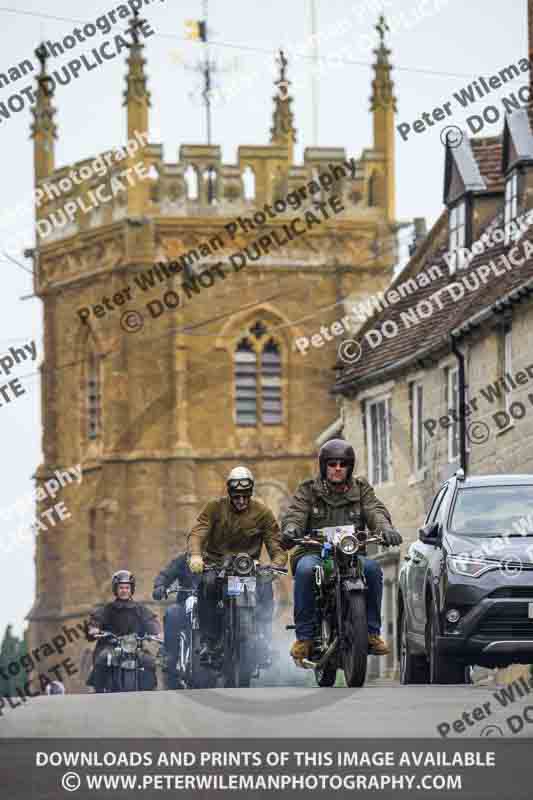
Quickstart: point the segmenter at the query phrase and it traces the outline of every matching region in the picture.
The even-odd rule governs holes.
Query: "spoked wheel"
[[[236,609],[237,615],[240,660],[239,658],[239,681],[238,685],[243,688],[249,688],[252,675],[256,667],[256,633],[254,621],[255,610],[252,608],[241,608]]]
[[[335,684],[337,672],[337,654],[335,651],[322,669],[316,669],[314,672],[317,685],[324,688],[331,687]],[[323,646],[327,649],[331,643],[332,636],[331,627],[326,619],[322,619],[322,638]]]
[[[428,616],[429,662],[429,680],[431,684],[466,684],[466,672],[464,664],[453,660],[438,653],[436,638],[438,629],[436,612],[432,604]]]
[[[365,592],[353,592],[344,595],[345,611],[344,626],[345,624],[344,637],[345,644],[343,655],[343,666],[347,687],[360,687],[364,685],[367,667],[368,645],[368,625],[367,620],[366,597]]]
[[[404,609],[401,614],[400,623],[400,683],[404,685],[413,684],[427,684],[429,681],[429,665],[425,656],[419,656],[411,654],[408,636],[408,629],[407,616]]]
[[[136,677],[137,675],[137,669],[122,669],[121,682],[122,685],[121,690],[125,692],[134,691],[138,690]]]
[[[224,683],[224,688],[236,688],[239,686],[240,674],[240,645],[241,643],[239,635],[237,607],[232,601],[227,609],[225,620],[223,669]]]
[[[199,630],[192,629],[188,641],[188,670],[187,683],[189,688],[194,689],[211,688],[215,686],[216,680],[213,670],[206,668],[200,661],[201,639]]]

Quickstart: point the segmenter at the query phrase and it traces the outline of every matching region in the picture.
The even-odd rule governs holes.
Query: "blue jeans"
[[[320,555],[312,553],[302,556],[298,561],[294,578],[294,617],[296,629],[296,639],[301,640],[309,640],[314,638],[317,615],[315,588],[314,567],[321,563]],[[379,564],[374,560],[362,557],[364,572],[367,582],[367,609],[369,634],[379,634],[381,629],[381,607],[383,588],[383,573]]]

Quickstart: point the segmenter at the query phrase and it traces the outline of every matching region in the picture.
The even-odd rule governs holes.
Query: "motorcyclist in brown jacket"
[[[287,549],[294,547],[294,541],[315,528],[342,525],[353,525],[357,528],[367,527],[372,531],[382,530],[385,546],[396,546],[402,543],[402,537],[393,527],[390,515],[386,507],[376,496],[368,481],[362,477],[352,478],[355,462],[355,453],[350,444],[342,439],[332,439],[323,445],[319,453],[320,474],[317,478],[304,481],[297,489],[289,507],[282,519],[282,544]],[[291,567],[294,577],[294,614],[297,641],[292,646],[291,653],[297,665],[301,666],[302,658],[309,658],[312,651],[317,612],[314,588],[314,567],[320,563],[320,547],[297,547],[291,558]],[[368,612],[368,653],[376,655],[385,655],[390,652],[387,643],[380,637],[383,575],[380,565],[374,560],[364,557],[364,570],[368,588],[367,604]]]
[[[281,545],[279,525],[271,511],[261,502],[252,498],[254,483],[253,475],[247,467],[239,466],[230,471],[226,483],[228,496],[209,501],[200,514],[188,537],[187,546],[190,570],[194,573],[203,573],[204,563],[221,564],[226,556],[246,553],[255,560],[259,559],[261,548],[265,545],[273,566],[286,567],[287,554]],[[260,636],[265,648],[265,661],[269,660],[272,625],[273,596],[271,580],[257,584],[257,610]],[[208,641],[202,653],[205,658],[218,637],[217,622],[212,606],[214,598],[213,592],[206,591],[199,606],[202,632]],[[202,583],[207,590],[205,575]]]

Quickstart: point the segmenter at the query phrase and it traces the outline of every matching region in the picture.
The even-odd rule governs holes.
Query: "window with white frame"
[[[409,384],[410,394],[411,426],[412,462],[412,471],[415,476],[419,475],[424,472],[425,466],[425,443],[423,421],[423,386],[421,382],[412,382]]]
[[[466,203],[464,200],[459,203],[450,209],[449,216],[449,237],[450,267],[450,274],[452,274],[464,264],[466,259],[465,254],[458,251],[462,248],[466,247]]]
[[[504,211],[505,239],[506,244],[510,242],[513,238],[510,234],[508,228],[509,223],[517,218],[518,214],[518,176],[515,170],[506,181],[505,188],[505,204]]]
[[[447,414],[450,415],[451,423],[448,429],[448,461],[451,462],[459,458],[459,435],[460,431],[459,422],[459,371],[458,367],[454,367],[447,370],[447,389],[446,393],[447,409]]]
[[[505,379],[507,374],[512,375],[512,329],[510,326],[504,331],[503,340],[503,358],[502,368],[503,375],[501,376]],[[505,400],[505,409],[509,414],[509,410],[512,400],[512,391],[504,392]],[[505,380],[503,386],[511,384]]]
[[[391,421],[391,399],[389,395],[372,401],[368,401],[366,411],[366,421],[369,481],[375,486],[392,480],[392,472]]]

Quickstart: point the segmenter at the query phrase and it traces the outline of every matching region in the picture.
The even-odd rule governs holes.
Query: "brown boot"
[[[390,654],[390,649],[386,642],[383,640],[379,634],[368,634],[368,654],[373,655],[382,656]]]
[[[291,647],[290,653],[296,665],[303,668],[302,660],[310,658],[313,642],[312,640],[296,640]]]

